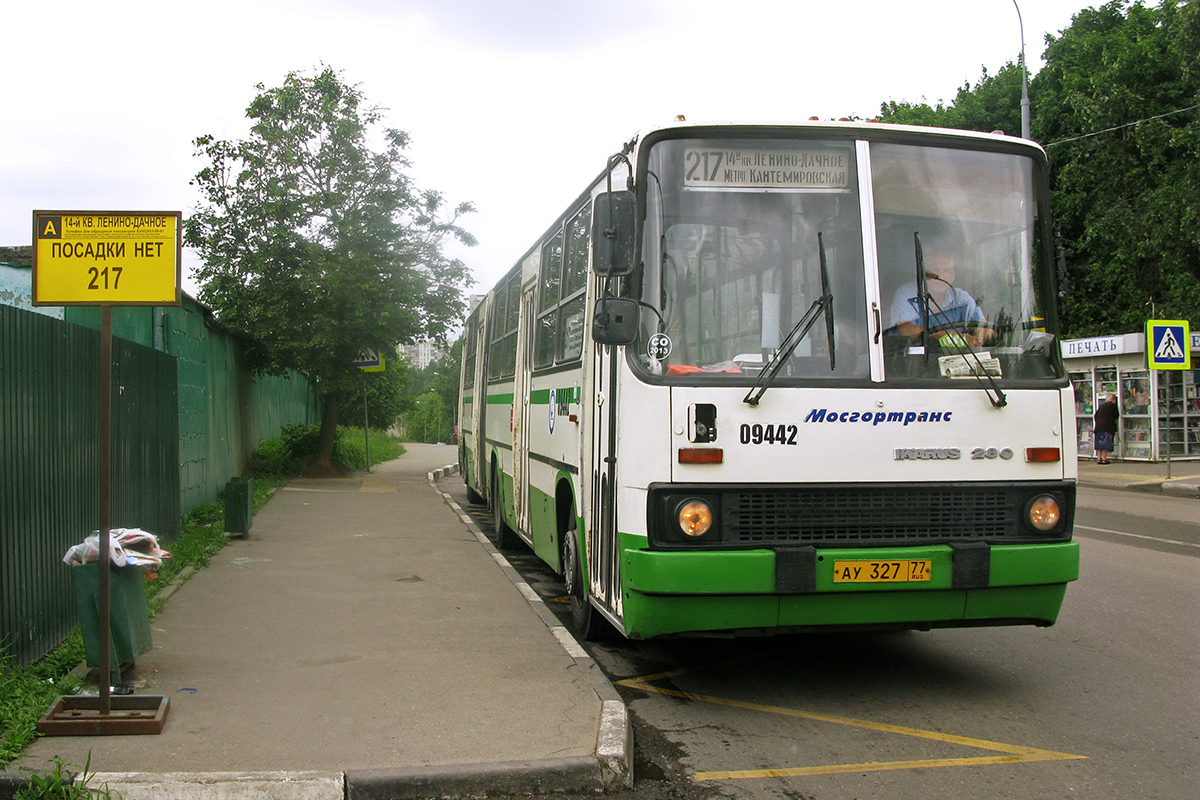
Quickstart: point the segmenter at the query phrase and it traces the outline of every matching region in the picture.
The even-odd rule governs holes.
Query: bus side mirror
[[[638,301],[630,299],[611,297],[602,297],[596,302],[593,320],[592,335],[595,342],[606,345],[627,345],[636,341],[638,330]]]
[[[602,276],[620,277],[632,274],[634,267],[634,232],[636,216],[634,194],[628,191],[610,191],[596,197],[593,209],[592,236],[592,266],[595,273]]]

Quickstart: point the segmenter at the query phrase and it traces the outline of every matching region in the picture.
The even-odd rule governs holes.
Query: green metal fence
[[[244,368],[241,336],[216,322],[207,308],[186,296],[181,307],[125,307],[113,309],[113,335],[163,351],[178,358],[179,468],[182,511],[186,514],[196,507],[216,500],[228,479],[240,474],[256,444],[277,435],[283,425],[318,423],[318,401],[308,381],[299,375],[252,377]],[[69,306],[65,319],[98,329],[99,309]]]
[[[218,324],[204,307],[187,297],[179,308],[126,307],[113,309],[113,527],[141,527],[169,541],[178,533],[180,517],[196,507],[214,501],[230,478],[240,474],[257,442],[276,436],[283,425],[319,421],[318,401],[308,382],[298,375],[255,379],[244,369],[241,337]],[[68,568],[60,562],[64,552],[98,527],[96,490],[99,374],[99,309],[67,308],[63,321],[0,304],[0,644],[23,665],[58,645],[76,623]]]
[[[55,647],[76,625],[69,569],[61,560],[65,551],[98,528],[99,332],[12,307],[0,306],[0,643],[23,665]],[[180,520],[175,358],[127,341],[113,340],[112,485],[112,527],[137,527],[168,537],[177,534]]]

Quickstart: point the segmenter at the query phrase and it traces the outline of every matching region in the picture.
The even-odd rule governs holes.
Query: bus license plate
[[[834,583],[917,582],[929,581],[931,577],[931,559],[919,559],[917,560],[881,560],[835,561],[833,579]]]

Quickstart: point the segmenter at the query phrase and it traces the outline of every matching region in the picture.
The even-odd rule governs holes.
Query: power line
[[[1060,144],[1067,143],[1119,130],[1146,122],[1159,119],[1176,114],[1193,110],[1200,108],[1200,104],[1192,106],[1158,115],[1122,125],[1091,133],[1050,143],[1045,145],[1046,148]]]

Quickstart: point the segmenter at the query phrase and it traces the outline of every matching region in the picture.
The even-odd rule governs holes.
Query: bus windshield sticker
[[[647,350],[649,358],[661,361],[667,359],[672,351],[672,341],[668,335],[664,333],[657,333],[650,338],[648,344]]]
[[[705,148],[687,148],[684,152],[684,189],[701,190],[765,190],[843,192],[850,191],[852,162],[850,150],[820,149],[735,149],[715,147]]]

